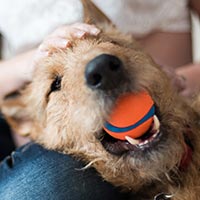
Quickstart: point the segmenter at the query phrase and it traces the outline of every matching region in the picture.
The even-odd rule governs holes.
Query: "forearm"
[[[0,99],[7,94],[15,90],[21,86],[22,86],[24,82],[25,82],[31,79],[32,63],[33,57],[35,53],[35,50],[32,50],[25,53],[19,55],[8,60],[2,61],[0,63]]]
[[[86,24],[82,23],[77,23],[70,25],[66,26],[62,26],[56,29],[53,33],[46,37],[43,42],[37,50],[35,49],[28,52],[15,57],[9,60],[0,62],[0,99],[7,94],[19,88],[25,81],[29,81],[31,78],[31,76],[34,65],[33,61],[40,59],[49,55],[48,49],[52,50],[57,48],[61,49],[65,49],[71,46],[71,42],[74,39],[84,39],[87,35],[96,36],[100,33],[100,30],[93,25]]]

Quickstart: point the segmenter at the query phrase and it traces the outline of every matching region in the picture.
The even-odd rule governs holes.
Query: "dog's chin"
[[[163,132],[159,131],[158,133],[152,134],[146,133],[145,136],[140,138],[138,144],[132,144],[129,142],[125,140],[120,140],[116,139],[105,133],[103,134],[105,134],[101,142],[104,148],[110,153],[117,156],[128,155],[137,156],[143,154],[145,155],[148,151],[149,154],[150,152],[155,150],[159,148],[158,147],[162,145],[162,141],[163,141],[165,136],[164,136]]]
[[[108,152],[117,156],[127,155],[136,156],[138,157],[139,154],[144,154],[143,156],[148,153],[157,149],[158,149],[158,147],[162,145],[162,144],[165,139],[165,135],[161,129],[157,131],[154,131],[153,129],[149,129],[144,135],[139,138],[131,140],[131,138],[130,137],[129,141],[125,140],[119,140],[110,136],[110,135],[105,132],[105,130],[102,130],[102,134],[103,136],[101,140],[101,142],[103,146]]]
[[[162,148],[164,143],[167,139],[167,134],[164,134],[164,132],[162,129],[162,125],[159,120],[157,116],[159,116],[159,114],[155,115],[155,116],[151,126],[148,131],[138,138],[132,138],[128,137],[128,140],[121,140],[114,138],[107,133],[106,132],[106,131],[102,129],[102,133],[101,134],[102,136],[100,141],[105,149],[105,150],[114,155],[119,156],[130,156],[141,159],[141,157],[147,159],[150,154],[156,151],[159,151],[160,146]]]

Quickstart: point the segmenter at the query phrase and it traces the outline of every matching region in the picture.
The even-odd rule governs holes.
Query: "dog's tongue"
[[[151,97],[146,91],[141,91],[143,92],[135,93],[129,93],[120,97],[119,98],[116,103],[111,113],[109,118],[105,124],[104,129],[108,134],[117,139],[124,140],[126,136],[128,136],[132,138],[138,138],[145,134],[151,126],[153,122],[153,117],[155,113],[154,103]]]

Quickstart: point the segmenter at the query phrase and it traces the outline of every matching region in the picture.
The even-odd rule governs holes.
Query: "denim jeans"
[[[85,165],[81,162],[68,155],[64,155],[57,152],[44,149],[42,146],[34,143],[30,143],[14,151],[10,156],[3,160],[0,165],[0,199],[3,200],[117,200],[128,199],[129,194],[121,193],[119,189],[114,187],[110,184],[102,180],[98,173],[92,168],[85,170],[78,170]]]

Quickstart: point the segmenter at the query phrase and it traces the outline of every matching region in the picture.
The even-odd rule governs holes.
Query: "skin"
[[[143,38],[139,40],[146,51],[154,58],[156,62],[162,66],[165,66],[172,71],[170,71],[170,75],[173,79],[176,73],[178,79],[182,81],[181,86],[180,94],[185,97],[191,97],[197,93],[200,89],[200,83],[199,79],[200,75],[200,63],[192,63],[192,58],[191,33],[161,33],[157,32],[159,33],[154,33]],[[200,0],[190,0],[189,5],[190,9],[200,15]],[[180,84],[180,81],[177,83]],[[165,48],[161,47],[165,46]]]
[[[185,81],[185,89],[181,91],[181,95],[188,97],[194,96],[196,92],[200,90],[200,83],[199,79],[200,75],[200,64],[198,63],[193,63],[195,64],[190,63],[185,65],[184,65],[175,70],[177,75],[184,77]],[[190,0],[189,3],[190,8],[200,16],[200,1],[198,0]]]
[[[164,66],[175,69],[188,63],[191,63],[192,59],[192,54],[191,37],[191,33],[174,33],[162,32],[159,32],[151,34],[143,38],[138,40],[144,49],[153,57],[156,62],[162,66]]]
[[[68,38],[72,36],[72,38],[80,38],[84,39],[88,35],[96,35],[101,31],[95,27],[91,25],[85,24],[77,24],[69,26],[64,26],[57,29],[44,40],[41,44],[38,49],[33,49],[26,53],[16,56],[9,60],[1,61],[0,64],[0,99],[7,94],[17,89],[24,84],[24,82],[31,80],[31,74],[33,70],[33,63],[40,59],[42,57],[48,56],[48,54],[53,52],[47,52],[47,49],[66,48],[72,45]],[[174,80],[178,78],[178,86],[179,84],[181,89],[183,84],[180,84],[180,78],[175,76],[172,69],[178,69],[177,66],[181,66],[187,63],[191,63],[192,58],[191,53],[191,48],[190,33],[177,34],[167,33],[156,33],[145,37],[142,39],[138,39],[142,47],[153,57],[156,62],[162,66],[168,70],[166,71],[172,70],[169,74]],[[178,71],[178,74],[186,76],[184,70]],[[171,44],[166,48],[161,48],[166,43]],[[191,90],[190,86],[188,89]],[[178,51],[181,49],[183,51]]]
[[[48,52],[47,49],[51,47],[55,48],[61,48],[61,49],[69,47],[71,43],[68,38],[83,38],[87,35],[93,35],[95,36],[101,31],[92,25],[78,23],[73,25],[67,26],[63,26],[55,30],[53,33],[46,37],[39,47],[36,49],[31,50],[23,54],[18,55],[8,60],[4,60],[0,62],[0,100],[7,94],[18,89],[26,82],[31,80],[32,71],[33,71],[34,62],[36,62],[43,57],[49,56],[48,55],[53,52]]]

